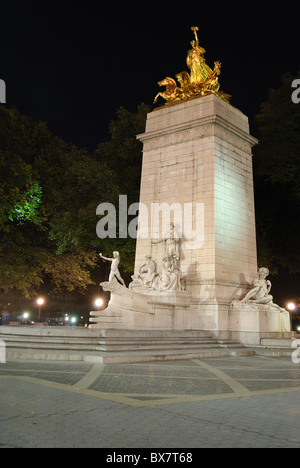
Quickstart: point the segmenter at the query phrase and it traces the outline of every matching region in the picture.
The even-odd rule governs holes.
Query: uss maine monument
[[[133,282],[126,289],[114,275],[102,287],[112,293],[107,310],[91,312],[90,328],[140,330],[208,330],[221,339],[237,339],[246,344],[259,344],[261,338],[276,337],[288,330],[288,318],[284,310],[273,304],[271,299],[266,303],[250,303],[248,299],[258,270],[257,261],[252,162],[252,148],[258,141],[250,135],[248,119],[242,112],[230,105],[230,96],[220,90],[221,63],[216,61],[211,69],[204,58],[205,49],[199,45],[198,28],[193,26],[194,39],[187,54],[187,66],[189,70],[177,74],[175,79],[168,77],[158,83],[166,89],[156,95],[155,102],[159,99],[166,101],[165,105],[148,114],[145,133],[136,137],[143,142],[143,159],[140,194],[140,203],[148,209],[140,211]],[[163,222],[157,222],[153,229],[153,206],[159,208],[161,221],[168,215],[168,229]],[[182,207],[179,219],[175,207]],[[191,236],[186,236],[188,223]]]

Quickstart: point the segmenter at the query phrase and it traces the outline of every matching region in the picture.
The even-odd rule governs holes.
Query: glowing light
[[[98,297],[95,301],[95,304],[97,307],[101,307],[102,306],[104,302],[103,299],[99,298]]]
[[[295,310],[296,306],[294,303],[290,302],[287,306],[288,310],[292,311]]]
[[[39,297],[36,301],[36,302],[38,305],[38,310],[39,308],[38,315],[38,322],[40,322],[41,318],[41,309],[42,305],[46,302],[45,301],[42,297]]]

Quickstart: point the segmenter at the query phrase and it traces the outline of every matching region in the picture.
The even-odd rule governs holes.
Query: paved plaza
[[[161,362],[137,364],[105,365],[82,362],[10,361],[0,365],[0,391],[1,397],[0,420],[0,448],[57,448],[102,448],[111,449],[169,449],[172,453],[179,449],[232,447],[237,448],[298,448],[300,444],[300,364],[293,364],[290,357],[248,356],[198,360]]]

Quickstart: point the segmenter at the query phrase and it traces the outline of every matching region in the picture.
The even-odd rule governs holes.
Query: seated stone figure
[[[183,291],[183,288],[181,284],[181,272],[173,258],[169,256],[165,256],[163,260],[163,266],[161,274],[158,276],[152,284],[152,289],[159,291]]]
[[[139,271],[139,275],[138,277],[143,285],[146,287],[151,288],[154,280],[158,275],[157,270],[157,266],[156,262],[152,259],[151,255],[146,255],[146,258],[145,256],[146,261],[141,267]]]
[[[253,287],[242,300],[234,301],[232,303],[233,309],[251,311],[251,307],[248,308],[247,304],[253,304],[252,308],[256,306],[256,310],[264,309],[269,319],[269,328],[271,321],[273,329],[269,331],[278,332],[290,332],[290,315],[288,311],[273,302],[273,297],[270,292],[272,286],[270,281],[265,279],[269,274],[268,268],[263,267],[259,268],[257,277],[253,280]]]
[[[248,302],[260,304],[268,304],[273,302],[273,296],[269,294],[272,286],[270,281],[265,279],[269,274],[268,268],[263,267],[258,269],[258,277],[254,279],[253,283],[253,287],[241,301],[242,302]]]
[[[163,259],[162,269],[160,273],[157,272],[157,263],[152,259],[151,255],[146,255],[146,262],[140,267],[138,276],[132,276],[133,282],[129,285],[129,289],[133,290],[138,288],[139,286],[144,288],[143,292],[147,289],[154,291],[184,291],[184,288],[181,283],[181,272],[177,262],[177,258],[166,255]]]

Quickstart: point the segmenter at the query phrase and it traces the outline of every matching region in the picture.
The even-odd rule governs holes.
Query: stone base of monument
[[[226,300],[222,303],[214,299],[206,299],[201,302],[198,298],[193,298],[187,293],[183,291],[161,292],[136,292],[114,283],[111,293],[111,297],[107,309],[100,311],[91,311],[91,322],[90,329],[141,330],[167,330],[171,331],[190,330],[199,330],[211,332],[219,339],[230,340],[237,340],[245,345],[260,346],[263,340],[274,339],[272,340],[291,339],[290,315],[286,310],[279,307],[274,303],[266,305],[233,301],[230,305]]]
[[[170,292],[166,291],[157,293],[153,292],[146,294],[134,292],[120,285],[117,292],[111,292],[111,297],[107,309],[100,311],[94,311],[90,312],[90,322],[94,322],[88,327],[91,329],[106,329],[149,330],[177,330],[192,329],[184,318],[189,316],[189,304],[187,292],[175,291]]]
[[[155,291],[141,287],[138,289],[128,289],[114,281],[111,283],[105,283],[104,289],[111,292],[111,297],[108,306],[105,310],[89,312],[91,313],[89,329],[114,329],[137,330],[205,330],[213,332],[218,337],[220,330],[227,330],[228,318],[228,311],[229,304],[219,304],[217,300],[208,298],[204,299],[200,302],[198,298],[193,297],[185,291]],[[223,310],[226,311],[226,320],[223,322],[219,317],[224,317]],[[229,339],[231,336],[222,334],[225,339]]]
[[[265,267],[257,269],[257,259],[252,160],[252,147],[258,141],[250,136],[248,118],[239,111],[213,94],[161,108],[148,114],[145,132],[137,138],[143,142],[143,163],[140,198],[139,220],[133,281],[128,289],[120,285],[115,277],[109,282],[101,284],[102,288],[112,294],[106,311],[91,311],[90,329],[133,330],[145,330],[151,332],[166,330],[171,334],[178,331],[193,330],[207,331],[220,340],[237,340],[247,346],[261,346],[264,340],[291,339],[289,314],[275,305],[251,304],[253,300],[264,302],[272,300],[270,293],[271,283],[266,278],[270,272]],[[160,222],[160,210],[155,223],[155,207],[160,207],[161,217],[169,220],[168,228]]]
[[[82,361],[104,364],[113,363],[127,363],[161,361],[214,358],[229,356],[246,356],[256,354],[261,354],[275,356],[290,356],[293,350],[291,345],[290,334],[276,332],[272,335],[265,333],[258,344],[243,345],[238,339],[228,339],[222,338],[207,330],[137,330],[115,329],[91,329],[74,327],[1,326],[0,331],[0,339],[6,344],[6,355],[7,361],[12,359],[25,360]],[[260,335],[254,332],[257,337]]]
[[[256,345],[267,344],[273,340],[273,344],[277,339],[277,343],[280,347],[280,340],[284,340],[282,344],[286,343],[286,340],[291,340],[292,333],[291,332],[290,315],[287,311],[272,303],[267,305],[252,303],[244,303],[240,301],[233,301],[230,306],[229,315],[229,328],[231,331],[231,336],[242,341],[246,345]]]

